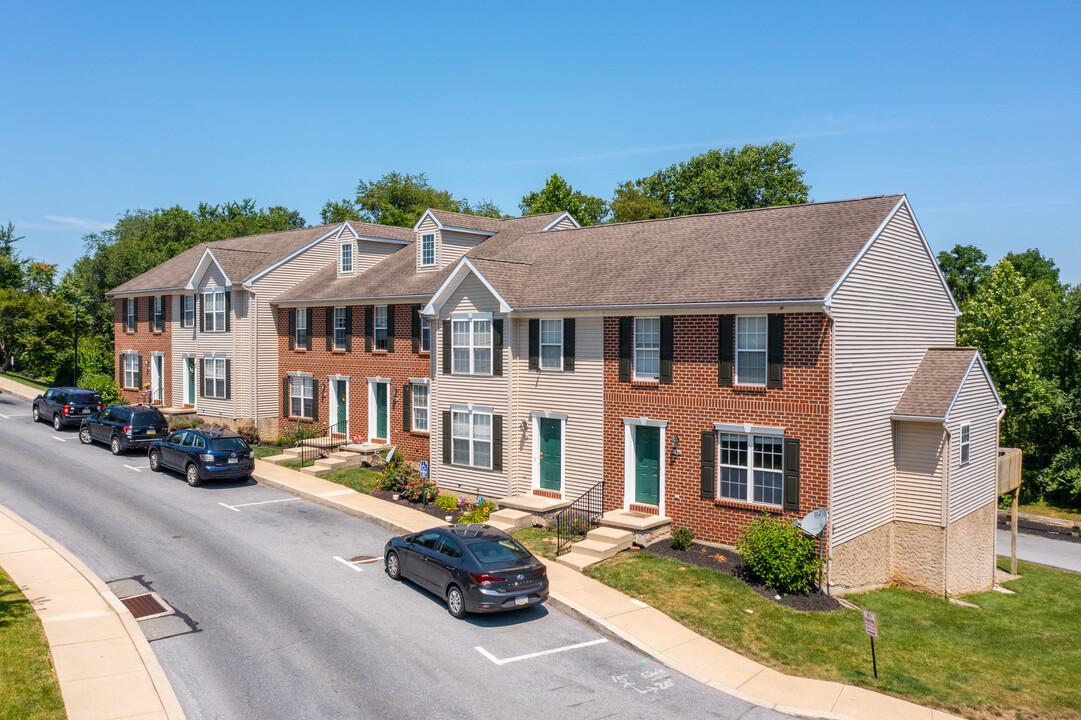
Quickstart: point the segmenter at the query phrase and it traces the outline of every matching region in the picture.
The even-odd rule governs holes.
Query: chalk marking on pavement
[[[333,556],[333,559],[338,561],[358,572],[363,572],[363,569],[339,556]]]
[[[356,491],[352,489],[345,489],[341,490],[333,491],[321,494],[322,497],[331,497],[343,495],[348,494],[356,493]]]
[[[298,497],[289,498],[246,503],[234,505],[230,505],[223,503],[218,504],[237,512],[241,512],[237,508],[248,506],[294,501],[303,499]]]
[[[125,464],[124,467],[134,471],[139,472],[141,471],[141,468],[139,468]]]
[[[553,649],[527,654],[505,659],[500,659],[496,657],[491,653],[480,646],[473,648],[497,665],[504,665],[510,663],[546,655],[564,652],[585,647],[596,645],[608,642],[607,638],[600,638],[594,640]]]

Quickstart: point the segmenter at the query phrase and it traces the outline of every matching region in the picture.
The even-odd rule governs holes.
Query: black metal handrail
[[[306,441],[322,438],[331,438],[334,434],[345,435],[347,430],[345,422],[329,423],[318,426],[314,426],[310,424],[303,424],[298,420],[295,432],[297,439],[293,445],[297,452],[297,458],[301,463],[302,467],[337,450],[340,445],[329,445],[325,446],[306,444]]]
[[[557,537],[557,546],[556,553],[557,557],[570,550],[570,545],[577,538],[600,526],[599,519],[603,515],[604,487],[604,480],[595,485],[578,498],[569,506],[552,518],[548,527],[554,527]]]

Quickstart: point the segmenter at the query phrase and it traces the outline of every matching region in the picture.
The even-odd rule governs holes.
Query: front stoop
[[[263,458],[262,461],[276,465],[280,465],[286,462],[299,460],[299,450],[292,448],[287,448],[280,454]]]
[[[507,508],[491,513],[486,524],[508,533],[522,528],[531,526],[533,522],[533,515],[527,512]]]
[[[532,518],[529,524],[542,528],[545,524],[545,517],[565,509],[571,505],[571,500],[549,498],[531,494],[529,495],[517,495],[504,498],[495,501],[501,510],[505,509],[514,510],[530,514]]]
[[[617,510],[605,512],[599,521],[600,526],[629,531],[634,534],[634,544],[644,546],[668,532],[671,524],[671,519],[665,516],[655,515],[633,511]]]
[[[576,570],[582,571],[628,548],[632,545],[635,536],[633,532],[612,527],[602,527],[587,532],[586,539],[572,545],[569,553],[561,556],[557,559],[559,563]]]

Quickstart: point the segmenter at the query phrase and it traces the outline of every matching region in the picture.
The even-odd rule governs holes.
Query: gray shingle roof
[[[971,347],[944,347],[928,349],[894,409],[893,414],[913,417],[944,418],[958,392],[977,350]]]

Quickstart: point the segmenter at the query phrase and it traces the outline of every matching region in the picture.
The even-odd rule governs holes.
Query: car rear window
[[[101,397],[95,393],[90,393],[82,392],[80,393],[72,393],[69,399],[70,402],[89,403],[101,403]]]
[[[165,424],[165,418],[159,411],[135,411],[132,416],[132,424],[137,425],[142,425]]]
[[[214,438],[210,439],[210,450],[215,451],[238,451],[247,450],[249,447],[244,438]]]
[[[469,548],[481,564],[488,565],[502,564],[522,561],[530,558],[530,553],[520,544],[512,538],[497,541],[483,540],[469,544]]]

